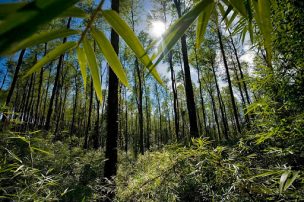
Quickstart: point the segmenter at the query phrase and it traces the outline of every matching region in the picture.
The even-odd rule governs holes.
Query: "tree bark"
[[[12,83],[7,96],[6,99],[5,106],[8,106],[10,102],[16,85],[18,78],[19,73],[22,63],[25,51],[27,50],[25,49],[23,49],[20,53],[17,64],[14,74]],[[2,122],[4,123],[6,120],[6,116],[4,113],[2,117]]]
[[[229,70],[227,62],[224,48],[222,40],[222,35],[220,31],[220,29],[218,26],[217,32],[219,40],[220,46],[221,51],[224,63],[224,66],[225,68],[228,81],[228,85],[231,99],[234,115],[234,116],[236,123],[238,133],[241,133],[241,130],[239,120],[237,108],[233,92],[230,76]]]
[[[196,108],[194,99],[194,95],[192,83],[191,79],[190,68],[188,60],[187,44],[185,35],[184,34],[181,38],[181,49],[183,58],[185,75],[185,85],[186,97],[188,113],[190,125],[190,133],[191,137],[199,137],[197,123]],[[179,0],[174,0],[174,3],[177,10],[178,15],[179,19],[182,15],[181,10],[181,4]]]
[[[108,103],[107,126],[107,134],[106,149],[105,156],[107,160],[105,163],[104,172],[104,177],[109,179],[116,176],[117,170],[117,149],[118,127],[118,88],[119,84],[118,79],[114,72],[109,68],[109,84]],[[111,33],[111,43],[113,47],[117,54],[119,53],[119,36],[112,28]],[[119,0],[112,0],[112,4],[111,7],[113,11],[119,12]],[[114,192],[109,198],[114,198]]]
[[[64,54],[60,55],[57,67],[57,69],[54,86],[53,87],[52,94],[50,100],[48,111],[46,119],[45,128],[46,131],[50,130],[51,118],[53,111],[53,107],[55,95],[56,94],[58,90],[58,86],[61,72],[62,67],[64,58]],[[70,28],[71,18],[71,16],[68,20],[67,26],[68,30]],[[67,38],[64,38],[63,41],[64,44],[67,40]]]

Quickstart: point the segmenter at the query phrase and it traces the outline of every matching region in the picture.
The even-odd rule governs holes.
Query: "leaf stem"
[[[104,0],[101,0],[97,7],[94,11],[85,29],[82,33],[77,45],[78,48],[80,44],[87,32],[89,30],[93,23],[96,17],[99,10],[101,10],[101,8],[104,2]]]

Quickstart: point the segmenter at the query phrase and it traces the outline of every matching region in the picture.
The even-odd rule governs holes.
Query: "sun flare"
[[[161,21],[156,21],[152,22],[152,34],[153,36],[159,38],[157,37],[161,37],[164,32],[165,32],[166,28],[165,24]]]

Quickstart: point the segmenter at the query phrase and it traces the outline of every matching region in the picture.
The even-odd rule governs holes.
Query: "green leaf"
[[[239,0],[228,0],[230,4],[230,5],[226,5],[228,6],[232,5],[230,6],[233,6],[239,13],[245,17],[248,17],[246,8],[244,2]]]
[[[266,52],[268,66],[271,66],[272,54],[272,38],[271,40],[272,29],[270,8],[270,4],[269,0],[254,0],[253,3],[255,11],[255,13],[254,17],[258,25],[263,37],[264,45]]]
[[[54,49],[51,51],[39,61],[28,71],[27,72],[23,77],[24,78],[30,75],[35,72],[40,70],[43,66],[44,65],[55,59],[59,56],[63,54],[67,51],[71,49],[76,47],[77,45],[77,43],[75,42],[67,42],[58,46]]]
[[[282,193],[284,184],[286,181],[290,173],[290,171],[287,171],[285,172],[281,175],[279,188],[280,194]]]
[[[31,149],[34,151],[38,151],[45,154],[50,155],[51,155],[51,153],[47,151],[41,149],[31,146]]]
[[[4,51],[12,47],[15,43],[20,41],[35,33],[39,28],[42,25],[48,22],[58,16],[72,6],[80,0],[64,0],[66,1],[58,0],[36,0],[32,1],[16,11],[10,14],[1,22],[0,27],[0,50]]]
[[[132,50],[135,54],[138,59],[144,64],[146,68],[153,66],[153,64],[150,58],[147,54],[147,53],[144,49],[139,40],[132,30],[125,21],[121,19],[117,12],[110,10],[104,10],[106,11],[102,11],[102,15],[115,31],[123,38],[126,43]],[[163,84],[163,83],[158,73],[154,67],[151,72],[151,73],[156,80],[161,84]]]
[[[86,56],[84,52],[83,48],[78,47],[76,50],[77,50],[77,52],[78,60],[82,76],[84,84],[84,89],[86,89],[87,79],[87,72],[86,68],[87,66]]]
[[[276,174],[281,173],[281,171],[275,170],[270,170],[272,171],[268,171],[254,176],[249,179],[252,179],[262,177],[264,177]]]
[[[197,24],[196,35],[196,48],[198,49],[202,42],[203,41],[206,30],[209,20],[214,8],[215,4],[213,1],[212,3],[205,7],[204,8],[203,12],[199,15]]]
[[[113,47],[110,42],[107,38],[104,33],[98,30],[94,29],[92,29],[91,32],[99,47],[101,51],[108,63],[110,67],[116,75],[123,85],[124,84],[126,86],[130,85],[128,83],[127,77],[122,65],[119,60],[117,55]]]
[[[299,176],[299,171],[295,171],[297,172],[293,172],[293,177],[287,180],[286,182],[283,190],[286,191],[292,184]]]
[[[59,29],[61,30],[46,31],[40,32],[42,33],[35,34],[22,41],[19,43],[18,43],[9,49],[4,52],[1,52],[0,55],[5,55],[12,54],[18,51],[19,50],[23,49],[43,43],[56,39],[78,34],[81,32],[77,30],[63,29]]]
[[[2,20],[6,18],[9,15],[13,13],[18,11],[18,9],[19,9],[26,5],[26,3],[25,2],[21,2],[19,3],[0,3],[0,20]],[[64,11],[59,17],[76,17],[83,18],[89,16],[83,10],[77,7],[73,6]]]
[[[100,78],[100,74],[98,66],[97,67],[96,57],[92,47],[86,37],[83,38],[84,51],[85,51],[89,66],[89,67],[93,81],[93,85],[98,98],[100,101],[101,103],[102,101],[102,87]]]
[[[15,12],[19,9],[25,5],[27,4],[25,3],[0,3],[0,20],[2,20],[9,15]]]
[[[84,18],[88,17],[87,13],[81,9],[77,7],[74,6],[67,9],[67,10],[62,13],[59,17],[73,17]]]
[[[164,34],[162,38],[163,38],[158,47],[158,50],[156,55],[158,56],[157,60],[155,63],[156,66],[173,47],[177,42],[184,34],[186,31],[190,26],[196,19],[200,14],[207,7],[215,1],[211,0],[202,0],[196,5],[188,12],[176,21]]]
[[[228,21],[226,25],[226,27],[228,27],[229,28],[234,20],[238,14],[238,12],[234,11],[231,17]]]

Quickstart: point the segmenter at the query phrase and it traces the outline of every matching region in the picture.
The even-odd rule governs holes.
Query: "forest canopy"
[[[85,0],[42,0],[18,1],[0,0],[0,200],[7,201],[299,201],[304,200],[304,44],[304,3],[300,0]]]

